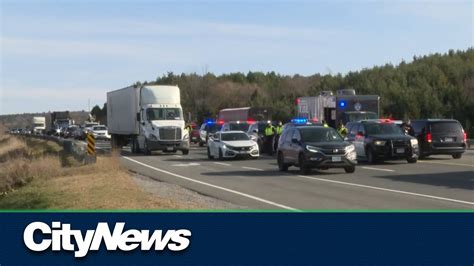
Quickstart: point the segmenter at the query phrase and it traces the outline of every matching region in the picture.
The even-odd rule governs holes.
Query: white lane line
[[[353,183],[325,179],[313,177],[308,176],[298,175],[298,177],[324,182],[334,183],[339,184],[352,186],[365,188],[377,190],[390,192],[408,195],[428,198],[453,202],[465,204],[470,205],[474,205],[474,202],[465,201],[448,198],[441,197],[429,195],[410,192],[398,190],[384,188],[365,185]]]
[[[244,166],[240,168],[251,170],[262,171],[265,171],[262,169],[250,167],[246,167]]]
[[[213,162],[214,164],[226,166],[231,166],[231,164],[224,163],[218,162]]]
[[[173,156],[178,158],[182,158],[184,156],[178,155],[173,155]]]
[[[437,164],[448,165],[461,166],[474,167],[474,165],[465,164],[455,163],[440,162],[424,161],[419,160],[418,162],[421,163],[426,163]]]
[[[187,177],[183,176],[164,170],[154,167],[130,158],[125,156],[122,157],[124,158],[135,163],[151,169],[160,172],[173,176],[192,182],[193,182],[210,187],[218,189],[235,194],[241,196],[245,197],[261,202],[278,207],[284,209],[294,211],[300,211],[298,209],[281,204],[267,200],[241,192],[223,187],[215,185],[205,182],[197,180]]]
[[[366,167],[362,167],[360,168],[371,170],[382,171],[391,172],[395,172],[395,170],[389,169],[380,168]]]

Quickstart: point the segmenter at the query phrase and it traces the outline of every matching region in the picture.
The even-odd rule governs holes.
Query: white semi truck
[[[33,121],[32,134],[42,134],[45,132],[46,128],[46,118],[44,117],[33,117]]]
[[[189,153],[189,133],[184,129],[185,125],[182,108],[180,104],[180,89],[176,86],[154,85],[145,85],[141,86],[132,86],[113,91],[107,93],[107,119],[108,131],[111,136],[111,140],[113,148],[118,148],[131,143],[132,152],[136,153],[141,152],[149,154],[153,151],[173,152],[180,151],[185,155]]]

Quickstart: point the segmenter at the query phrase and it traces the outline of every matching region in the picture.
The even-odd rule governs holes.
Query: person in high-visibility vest
[[[265,146],[265,150],[269,155],[273,155],[273,144],[275,133],[275,129],[269,120],[264,130],[265,143],[264,148]]]
[[[276,151],[278,147],[279,139],[282,133],[283,129],[283,125],[281,121],[280,120],[275,128],[275,131],[276,135],[274,139],[273,151]]]
[[[322,120],[323,127],[329,127],[329,126],[326,121],[327,120]]]
[[[345,137],[348,133],[347,128],[343,125],[342,121],[339,121],[338,127],[337,129],[339,134],[343,137]]]

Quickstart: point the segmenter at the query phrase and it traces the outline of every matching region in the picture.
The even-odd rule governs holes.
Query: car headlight
[[[345,146],[345,151],[346,153],[350,153],[354,151],[355,151],[355,146],[354,145],[350,145],[346,147]]]
[[[149,140],[155,141],[159,140],[158,139],[155,135],[151,134],[149,136]]]
[[[374,141],[374,144],[377,146],[384,146],[386,142],[387,141],[380,140],[376,140],[378,141]]]
[[[258,149],[258,144],[254,144],[251,148],[252,149]]]
[[[414,146],[418,145],[418,140],[416,139],[410,139],[411,146]]]
[[[319,149],[318,148],[313,146],[308,145],[307,144],[306,149],[311,152],[318,153],[319,151]]]
[[[224,143],[222,146],[223,149],[227,149],[227,147]]]

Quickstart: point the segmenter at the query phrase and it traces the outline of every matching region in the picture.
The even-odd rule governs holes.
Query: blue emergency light
[[[292,122],[296,124],[306,124],[308,120],[305,118],[295,118],[291,120],[293,121]]]
[[[342,101],[339,102],[339,106],[342,108],[344,108],[346,106],[346,102],[342,100]]]

